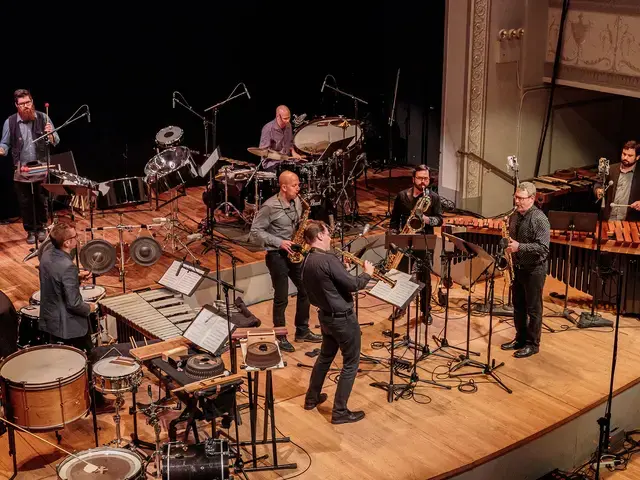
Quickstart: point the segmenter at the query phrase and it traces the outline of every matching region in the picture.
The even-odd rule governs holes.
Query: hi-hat
[[[137,264],[143,266],[151,266],[158,261],[162,254],[162,249],[160,245],[153,237],[147,236],[142,236],[135,239],[130,245],[129,250],[132,260]]]
[[[249,162],[237,160],[227,157],[220,157],[220,160],[228,163],[233,164],[251,167],[255,166],[255,165]]]
[[[116,250],[114,246],[108,242],[102,239],[94,239],[87,242],[82,248],[79,255],[80,261],[84,268],[90,271],[94,274],[98,275],[106,273],[114,267],[116,262]]]

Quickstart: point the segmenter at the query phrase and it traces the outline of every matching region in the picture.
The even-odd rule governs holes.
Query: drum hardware
[[[220,178],[224,184],[224,201],[216,207],[213,211],[212,215],[215,217],[215,213],[220,209],[224,208],[226,217],[230,217],[230,207],[245,223],[249,223],[242,213],[230,202],[229,203],[228,190],[229,184],[231,180],[231,172],[233,172],[233,169],[226,167],[222,167],[224,170],[224,174]],[[255,175],[255,170],[253,170],[250,179]],[[219,179],[217,174],[216,179],[217,181]]]
[[[184,249],[194,262],[198,262],[198,259],[195,255],[189,248],[187,244],[180,236],[177,230],[180,230],[188,235],[192,235],[193,231],[189,229],[180,221],[178,205],[177,201],[173,202],[179,197],[177,197],[169,202],[171,202],[171,212],[169,216],[162,219],[161,223],[167,231],[162,246],[163,251],[169,242],[172,253]],[[172,196],[177,194],[175,192],[171,192]]]

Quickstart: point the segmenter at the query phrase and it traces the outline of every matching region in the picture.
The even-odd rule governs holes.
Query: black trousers
[[[532,271],[516,268],[513,289],[514,322],[516,330],[516,341],[519,343],[539,347],[541,335],[543,308],[543,289],[546,278],[546,269],[542,266],[536,268]]]
[[[265,262],[270,274],[274,290],[273,312],[273,319],[274,327],[281,327],[286,325],[285,314],[288,303],[288,279],[290,278],[298,290],[296,311],[295,318],[296,334],[301,335],[305,333],[309,330],[309,318],[310,304],[308,296],[301,282],[302,263],[297,264],[290,262],[287,256],[287,252],[283,250],[267,252]]]
[[[14,181],[15,190],[17,196],[24,229],[28,232],[37,232],[45,229],[47,222],[47,210],[48,196],[42,185],[42,181],[32,183],[28,182]]]
[[[334,318],[319,312],[319,317],[322,334],[322,341],[320,354],[313,368],[307,393],[305,399],[312,402],[318,400],[327,373],[338,351],[342,354],[343,362],[334,399],[333,413],[339,415],[347,412],[347,404],[355,379],[359,365],[361,346],[361,331],[355,311],[346,317]]]

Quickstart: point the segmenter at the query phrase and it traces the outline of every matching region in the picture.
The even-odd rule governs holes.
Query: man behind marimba
[[[610,166],[609,179],[614,183],[607,189],[603,216],[604,220],[617,221],[640,221],[640,176],[639,169],[635,167],[640,156],[640,145],[634,141],[629,141],[622,147],[621,162]],[[597,198],[601,198],[603,189],[601,184],[596,184],[594,188]]]

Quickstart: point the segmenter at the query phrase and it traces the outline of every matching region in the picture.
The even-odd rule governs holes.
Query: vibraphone
[[[571,244],[571,260],[569,265],[568,280],[569,285],[583,292],[593,295],[596,288],[602,288],[598,293],[598,300],[615,306],[617,288],[614,279],[605,273],[612,268],[623,272],[623,279],[621,309],[624,314],[640,314],[640,268],[638,263],[640,259],[640,222],[611,221],[603,222],[601,237],[601,254],[600,263],[603,274],[603,282],[599,282],[593,270],[596,264],[597,248],[597,232],[574,232]],[[458,231],[457,236],[480,246],[492,255],[496,252],[501,233],[502,220],[481,219],[457,216],[444,218],[444,225],[456,226]],[[567,282],[566,274],[569,242],[569,232],[552,230],[551,235],[548,274],[562,282]]]
[[[593,167],[586,167],[556,170],[553,174],[543,175],[529,179],[536,187],[536,205],[546,213],[551,210],[582,212],[598,212],[593,189],[596,180],[597,166]]]
[[[126,343],[132,335],[135,340],[143,340],[143,338],[165,340],[182,335],[198,312],[168,289],[161,288],[120,295],[103,299],[98,302],[103,314],[109,314],[115,317],[117,328],[117,337]]]

